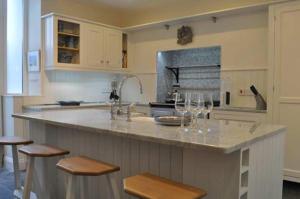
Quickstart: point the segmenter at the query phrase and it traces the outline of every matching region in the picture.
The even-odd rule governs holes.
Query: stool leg
[[[13,163],[14,170],[15,184],[15,189],[19,190],[21,187],[20,177],[19,162],[18,156],[17,147],[16,145],[12,145],[12,149]]]
[[[29,157],[26,174],[25,180],[25,184],[23,192],[23,196],[22,199],[30,199],[30,195],[32,183],[32,178],[33,174],[34,164],[35,158],[33,157]]]
[[[89,198],[88,194],[87,183],[87,177],[85,176],[81,176],[80,179],[80,199],[87,199]]]
[[[120,196],[120,195],[117,184],[115,178],[112,174],[107,174],[106,176],[107,178],[110,190],[113,197],[113,199],[121,199]]]
[[[75,198],[75,194],[74,185],[75,176],[71,175],[68,176],[67,188],[66,199],[73,199]]]
[[[0,168],[3,168],[4,164],[4,145],[0,145]]]

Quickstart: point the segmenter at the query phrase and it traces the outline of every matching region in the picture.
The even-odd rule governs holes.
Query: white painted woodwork
[[[73,17],[69,17],[62,15],[51,14],[43,17],[44,23],[44,42],[45,64],[46,70],[63,70],[86,71],[95,70],[108,71],[112,70],[121,72],[125,72],[122,69],[122,32],[119,30],[103,26],[89,21],[82,20]],[[61,20],[70,22],[75,23],[80,25],[80,41],[79,48],[80,64],[58,63],[57,59],[58,51],[57,53],[58,37],[58,20]]]
[[[63,63],[59,63],[58,60],[58,21],[60,20],[77,24],[79,24],[79,28],[80,32],[79,34],[80,38],[79,43],[79,49],[83,42],[81,37],[82,33],[82,27],[81,29],[82,24],[81,22],[67,18],[58,16],[53,16],[44,19],[44,31],[43,43],[44,49],[43,49],[45,60],[45,69],[47,70],[56,69],[54,68],[60,69],[64,69],[76,68],[81,69],[82,67],[82,53],[80,49],[79,52],[79,56],[80,54],[79,60],[80,60],[78,64]]]
[[[3,108],[3,135],[8,136],[18,136],[28,138],[28,133],[27,136],[24,132],[23,125],[24,125],[24,121],[17,119],[12,118],[11,115],[16,112],[22,112],[22,107],[23,101],[22,97],[21,97],[6,96],[2,98]],[[4,161],[4,167],[10,171],[13,171],[14,166],[13,165],[13,158],[12,147],[10,146],[5,146]],[[19,164],[20,170],[22,170],[26,168],[26,159],[24,155],[23,154],[19,154],[18,156],[19,160]]]
[[[213,110],[211,114],[211,118],[213,119],[222,120],[230,120],[248,122],[258,122],[262,123],[266,122],[267,118],[266,117],[266,113],[257,113],[245,112],[231,111],[217,110]]]
[[[75,190],[74,185],[74,179],[77,177],[73,175],[69,175],[68,178],[67,186],[66,199],[74,199],[75,197],[75,192],[76,194]]]
[[[18,152],[17,145],[12,145],[12,151],[13,161],[14,173],[15,185],[15,189],[20,189],[21,187],[20,171],[19,166]]]
[[[241,190],[240,185],[241,172],[244,172],[241,161],[243,149],[227,154],[206,150],[190,148],[184,148],[170,145],[132,139],[109,134],[105,132],[101,133],[96,133],[73,128],[62,127],[35,121],[29,121],[30,133],[31,138],[37,143],[46,143],[72,151],[69,156],[84,155],[120,166],[122,170],[114,173],[118,189],[122,191],[122,179],[135,174],[148,171],[156,175],[205,189],[208,193],[207,199],[239,199]],[[249,146],[249,156],[245,155],[249,162],[249,172],[247,193],[248,195],[247,199],[268,198],[277,199],[281,199],[282,179],[282,168],[283,154],[281,152],[284,141],[283,134],[278,134],[269,138],[263,139]],[[43,159],[37,168],[39,173],[49,174],[47,179],[48,183],[55,182],[52,190],[50,198],[64,198],[64,172],[59,171],[55,167],[57,160]],[[104,177],[88,177],[88,185],[89,198],[93,199],[100,198],[111,198],[108,183]],[[133,198],[121,191],[121,199]],[[36,193],[40,194],[40,190],[34,189]],[[259,162],[263,162],[262,166],[260,166]],[[39,176],[41,180],[45,177]],[[264,180],[260,179],[264,176]]]
[[[33,173],[34,167],[35,157],[29,157],[29,159],[26,173],[24,189],[22,197],[22,199],[30,199],[30,194],[33,181]]]
[[[84,28],[84,37],[86,38],[83,43],[82,46],[84,50],[84,60],[83,60],[88,66],[102,68],[105,66],[105,61],[104,63],[105,58],[104,45],[104,30],[102,27],[90,24],[85,24],[83,28]]]
[[[300,19],[300,2],[298,1],[288,3],[275,6],[270,8],[270,21],[273,23],[270,30],[271,44],[269,45],[275,47],[270,56],[270,65],[274,74],[270,77],[271,81],[270,80],[271,85],[269,89],[272,99],[272,107],[273,113],[272,117],[274,123],[286,125],[288,129],[286,137],[286,147],[284,171],[285,175],[285,179],[293,181],[300,182],[300,159],[299,152],[300,148],[299,144],[300,136],[299,132],[300,126],[299,120],[300,110],[300,98],[299,83],[298,85],[300,69],[299,66],[300,62],[299,55],[300,48],[299,44],[300,40],[299,34],[300,30],[298,23]]]
[[[105,41],[105,65],[106,65],[108,69],[118,69],[122,68],[122,32],[116,30],[106,29],[104,32],[105,37],[104,41]]]

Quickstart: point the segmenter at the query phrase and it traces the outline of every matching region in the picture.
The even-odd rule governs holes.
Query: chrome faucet
[[[128,79],[132,78],[136,78],[138,80],[140,88],[140,93],[143,94],[143,88],[140,78],[135,75],[127,75],[129,76],[125,76],[121,81],[119,85],[119,105],[117,113],[119,114],[119,115],[123,113],[122,106],[122,91],[124,84]]]

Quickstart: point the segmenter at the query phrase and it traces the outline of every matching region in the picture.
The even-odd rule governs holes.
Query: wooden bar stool
[[[32,144],[33,142],[34,141],[30,140],[20,137],[12,136],[3,136],[5,137],[0,137],[0,145],[2,146],[6,145],[8,146],[12,146],[13,167],[14,171],[15,184],[15,188],[14,195],[18,195],[18,193],[21,189],[20,174],[19,168],[19,164],[17,148],[18,145],[23,145]],[[3,161],[3,154],[1,154],[1,158]]]
[[[19,153],[20,152],[28,156],[29,158],[26,174],[24,190],[23,191],[22,199],[28,199],[30,198],[30,194],[32,183],[33,172],[35,159],[37,157],[42,157],[44,158],[58,156],[62,156],[70,153],[69,152],[69,151],[57,148],[51,146],[45,145],[32,144],[32,145],[23,146],[23,147],[19,149]]]
[[[92,159],[83,156],[74,157],[68,158],[63,159],[58,162],[57,167],[68,173],[69,173],[67,187],[66,199],[75,199],[75,188],[74,190],[75,178],[77,176],[81,176],[81,180],[80,182],[81,186],[80,195],[81,199],[88,199],[89,197],[86,189],[87,185],[86,176],[96,176],[105,175],[108,181],[108,183],[113,199],[120,199],[120,196],[115,179],[112,173],[120,170],[120,167],[116,166],[103,162]]]
[[[206,192],[200,189],[190,186],[179,183],[147,173],[144,173],[139,175],[134,176],[124,179],[124,188],[125,192],[134,196],[145,199],[198,199],[202,198],[206,196]]]

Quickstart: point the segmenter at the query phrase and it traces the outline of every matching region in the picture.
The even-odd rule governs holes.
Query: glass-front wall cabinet
[[[80,24],[70,22],[62,20],[59,19],[57,24],[58,26],[57,39],[58,37],[57,44],[57,62],[59,63],[72,64],[80,64]]]

